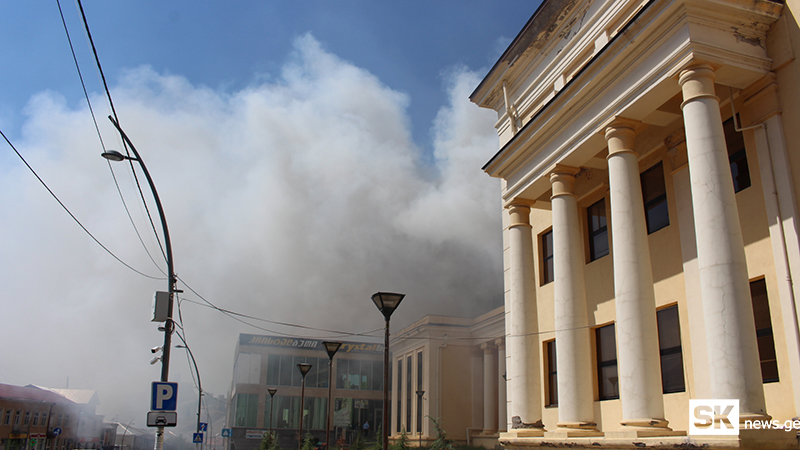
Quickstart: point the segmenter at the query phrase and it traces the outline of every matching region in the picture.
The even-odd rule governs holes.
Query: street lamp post
[[[389,336],[390,318],[393,313],[405,296],[404,294],[393,293],[377,292],[371,297],[376,306],[384,316],[385,320],[385,338],[384,361],[384,380],[383,384],[384,390],[383,413],[383,423],[382,427],[383,439],[382,450],[388,450],[389,411],[387,409],[388,404],[389,380]]]
[[[325,439],[327,449],[331,448],[330,443],[331,411],[333,410],[332,399],[332,389],[333,375],[332,377],[333,368],[332,364],[334,356],[342,344],[342,342],[338,342],[324,341],[323,344],[329,357],[329,387],[327,411],[326,436]]]
[[[276,388],[269,388],[268,391],[270,395],[270,406],[269,431],[272,432],[272,415],[274,407],[274,395],[276,394],[277,390]]]
[[[418,402],[417,406],[418,412],[417,430],[419,434],[419,448],[423,447],[422,446],[422,407],[422,398],[425,392],[424,390],[417,390],[416,393],[418,398]]]
[[[301,390],[301,398],[299,412],[300,417],[299,422],[299,437],[298,448],[302,447],[303,436],[304,402],[305,378],[312,365],[305,363],[298,363],[297,366],[301,374],[302,379]]]
[[[201,422],[201,412],[202,396],[203,394],[198,367],[196,361],[190,348],[184,344],[185,345],[176,345],[176,348],[182,348],[187,350],[191,358],[197,376],[198,386],[198,401],[197,424],[197,433],[201,432],[200,426]],[[202,450],[202,442],[199,446]],[[177,335],[180,337],[180,333]]]
[[[174,327],[172,318],[174,293],[179,291],[175,289],[176,279],[174,271],[173,258],[170,238],[166,219],[163,208],[154,183],[144,162],[137,150],[120,126],[110,115],[109,119],[117,129],[123,139],[131,149],[136,157],[130,157],[113,150],[102,153],[103,157],[111,161],[119,162],[124,160],[137,161],[141,167],[150,187],[156,203],[162,227],[166,249],[168,292],[168,301],[167,316],[164,327],[164,339],[162,361],[161,382],[168,382],[171,347],[171,337]],[[156,433],[155,450],[163,450],[164,434],[164,426],[159,426]]]

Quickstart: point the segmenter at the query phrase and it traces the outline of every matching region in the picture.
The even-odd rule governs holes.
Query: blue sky
[[[85,0],[83,4],[122,126],[142,154],[158,188],[171,231],[176,271],[182,280],[181,317],[208,392],[224,394],[230,385],[235,343],[239,332],[353,340],[350,336],[257,322],[245,325],[208,307],[206,299],[222,308],[253,316],[329,330],[366,333],[382,327],[382,319],[368,298],[376,291],[398,291],[408,295],[392,319],[399,328],[430,313],[473,317],[503,304],[500,184],[479,169],[497,151],[496,114],[471,104],[467,97],[538,6],[534,2],[444,1],[365,2],[345,1],[209,1]],[[0,349],[0,383],[41,385],[98,390],[105,416],[143,425],[150,381],[159,378],[159,368],[146,363],[163,336],[149,320],[153,291],[164,290],[163,264],[128,165],[107,163],[83,95],[55,1],[0,1],[0,127],[48,186],[92,234],[123,261],[156,280],[135,274],[101,249],[56,203],[4,142],[0,155],[0,306],[4,318],[0,341],[17,343]],[[61,2],[106,148],[120,149],[75,3]],[[187,363],[174,360],[171,380],[192,383]],[[101,355],[101,361],[86,361],[86,355]]]
[[[357,1],[240,1],[234,2],[186,1],[107,1],[85,0],[83,5],[108,81],[113,84],[122,69],[148,65],[160,73],[181,75],[193,83],[230,92],[276,76],[287,57],[295,37],[311,32],[326,50],[355,65],[371,72],[390,88],[406,93],[410,98],[409,111],[415,142],[430,149],[429,129],[438,109],[447,100],[441,73],[459,64],[484,74],[529,18],[538,2],[513,0],[504,2],[465,0],[379,2]],[[23,106],[34,93],[50,88],[64,95],[71,104],[83,99],[56,1],[31,2],[3,2],[0,7],[0,54],[7,68],[0,73],[0,85],[4,86],[0,101],[0,121],[13,135]],[[100,87],[78,11],[77,2],[62,0],[61,5],[90,91],[98,91]]]

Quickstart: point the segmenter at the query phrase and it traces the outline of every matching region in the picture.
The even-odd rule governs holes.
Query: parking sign
[[[177,404],[177,397],[178,383],[152,381],[151,411],[175,411]]]

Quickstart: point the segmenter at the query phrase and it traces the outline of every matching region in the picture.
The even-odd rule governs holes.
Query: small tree
[[[315,450],[315,443],[313,438],[310,433],[307,433],[304,439],[303,440],[300,450]]]
[[[433,422],[435,431],[436,437],[429,450],[455,450],[453,441],[447,438],[446,433],[440,425],[441,419],[435,419],[429,416],[426,416]]]
[[[405,428],[403,428],[400,437],[395,444],[391,446],[391,450],[410,450],[409,441]]]
[[[258,450],[281,450],[278,444],[277,433],[270,431],[263,433],[263,437]]]
[[[360,432],[357,432],[350,447],[351,450],[365,450],[367,449],[367,445],[362,436]]]
[[[383,436],[382,425],[379,425],[376,431],[375,440],[370,446],[365,449],[367,450],[383,450]]]

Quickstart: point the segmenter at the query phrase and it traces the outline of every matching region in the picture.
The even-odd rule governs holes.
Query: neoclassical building
[[[502,407],[506,403],[504,321],[504,307],[494,309],[474,318],[429,315],[393,334],[390,344],[391,362],[390,436],[395,441],[405,432],[411,446],[429,447],[436,438],[435,426],[430,418],[436,419],[449,438],[461,444],[494,448],[498,442],[498,433],[506,431],[506,407]]]
[[[700,446],[740,448],[796,448],[796,432],[743,429],[735,436],[690,435],[690,399],[736,399],[741,421],[791,420],[800,414],[800,348],[797,305],[800,250],[796,177],[800,168],[800,70],[794,51],[800,47],[796,0],[545,0],[470,97],[474,104],[497,111],[500,148],[482,169],[501,181],[504,227],[508,431],[499,437],[506,447],[577,445],[613,448]]]

